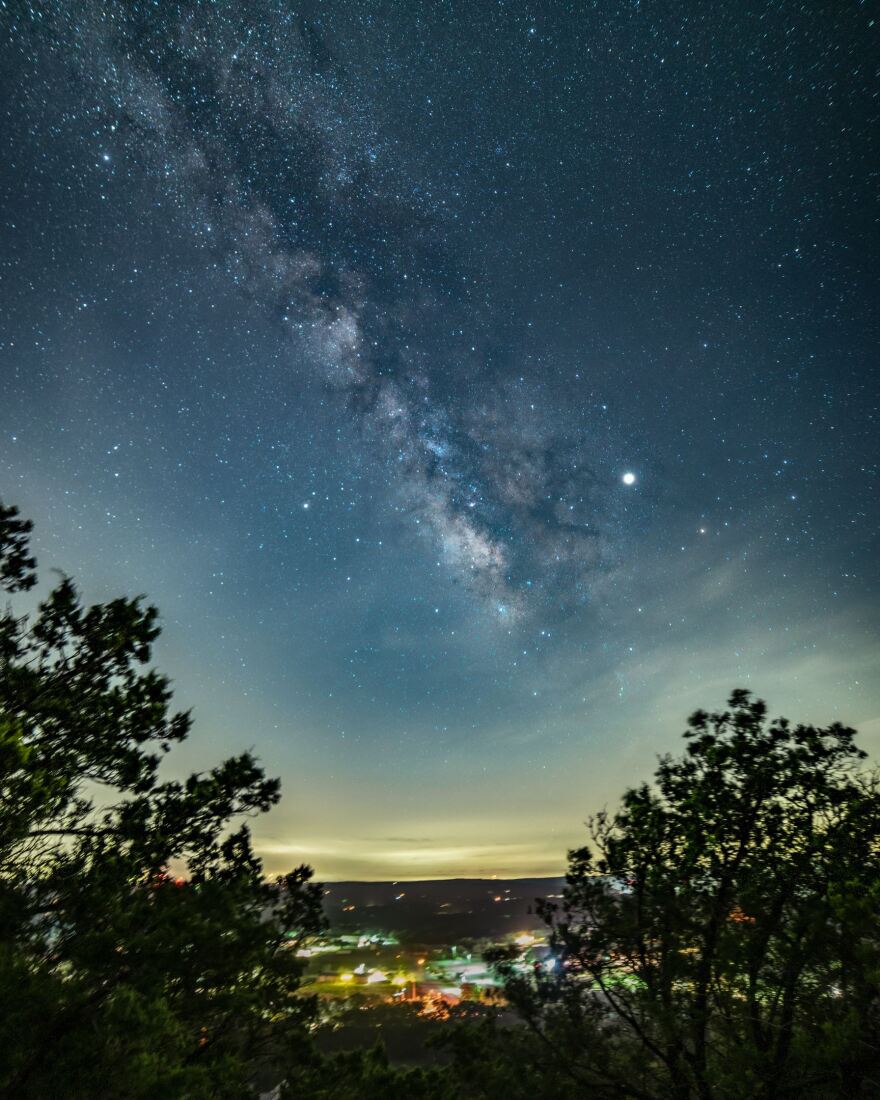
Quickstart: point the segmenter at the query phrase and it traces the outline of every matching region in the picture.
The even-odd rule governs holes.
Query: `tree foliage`
[[[151,647],[159,632],[156,609],[127,597],[86,608],[71,580],[63,577],[30,619],[9,608],[0,616],[0,1097],[33,1097],[243,1097],[254,1094],[260,1073],[298,1058],[312,1004],[296,994],[300,970],[294,946],[321,925],[319,891],[304,866],[270,883],[253,851],[246,819],[269,809],[279,799],[279,788],[248,752],[180,781],[160,776],[160,762],[190,731],[190,717],[172,712],[169,682],[150,667]],[[37,582],[27,543],[30,527],[14,509],[0,505],[0,586],[10,594],[26,592]]]
[[[508,994],[528,1029],[498,1029],[481,1044],[484,1068],[489,1060],[520,1081],[536,1081],[534,1095],[590,1096],[693,1099],[880,1096],[880,798],[874,777],[861,768],[853,730],[837,724],[821,729],[767,718],[765,703],[737,690],[722,713],[697,712],[690,718],[684,757],[661,759],[654,782],[626,792],[619,811],[591,820],[591,845],[571,853],[563,901],[543,906],[558,961],[554,969],[525,973],[509,958],[500,960]],[[460,1039],[460,1056],[475,1064],[472,1036]],[[518,1096],[515,1080],[505,1091]]]
[[[305,1063],[293,1071],[281,1091],[279,1100],[388,1100],[460,1100],[465,1095],[443,1067],[400,1067],[392,1065],[381,1041],[371,1047],[318,1057],[310,1063]]]

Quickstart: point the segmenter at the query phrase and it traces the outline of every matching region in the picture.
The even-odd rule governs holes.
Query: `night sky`
[[[687,712],[721,705],[732,686],[750,687],[793,719],[857,724],[865,747],[880,751],[878,519],[878,30],[871,5],[848,0],[803,3],[493,2],[489,0],[146,3],[0,2],[0,496],[33,518],[44,581],[56,567],[75,575],[89,601],[143,591],[161,608],[164,630],[155,658],[195,717],[193,738],[175,754],[177,769],[205,767],[249,746],[283,782],[283,803],[254,829],[270,870],[308,860],[325,879],[558,873],[587,816],[652,771],[657,753],[677,748]]]

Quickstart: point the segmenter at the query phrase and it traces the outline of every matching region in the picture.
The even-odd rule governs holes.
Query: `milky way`
[[[365,433],[379,441],[407,517],[426,528],[442,563],[505,622],[535,610],[528,598],[536,585],[564,606],[587,600],[596,576],[613,562],[609,440],[590,416],[538,415],[510,385],[492,385],[483,349],[441,350],[422,336],[425,314],[452,331],[475,327],[473,299],[480,282],[464,268],[448,278],[445,251],[443,210],[417,199],[422,189],[395,167],[370,110],[315,27],[283,4],[194,6],[181,14],[176,6],[145,15],[124,4],[84,6],[62,23],[76,76],[89,84],[97,111],[111,120],[108,144],[141,161],[164,181],[207,253],[220,259],[232,280],[282,326],[291,344],[290,373],[338,392],[363,420]],[[443,396],[449,378],[455,379],[454,397]]]

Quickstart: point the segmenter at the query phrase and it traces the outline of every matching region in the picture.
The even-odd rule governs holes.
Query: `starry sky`
[[[34,519],[40,565],[73,573],[89,601],[144,591],[161,608],[164,633],[155,655],[196,724],[174,767],[199,768],[248,747],[283,781],[283,803],[254,827],[258,849],[273,872],[307,860],[324,879],[558,874],[588,815],[652,771],[657,753],[675,749],[688,711],[721,705],[732,686],[749,686],[792,719],[854,723],[871,752],[880,750],[878,531],[878,26],[867,2],[464,0],[231,0],[139,3],[0,0],[0,496]]]

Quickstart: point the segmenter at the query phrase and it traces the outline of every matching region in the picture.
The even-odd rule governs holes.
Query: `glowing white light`
[[[622,480],[625,485],[630,486],[635,484],[636,480],[636,475],[632,472],[625,472],[622,476]]]

